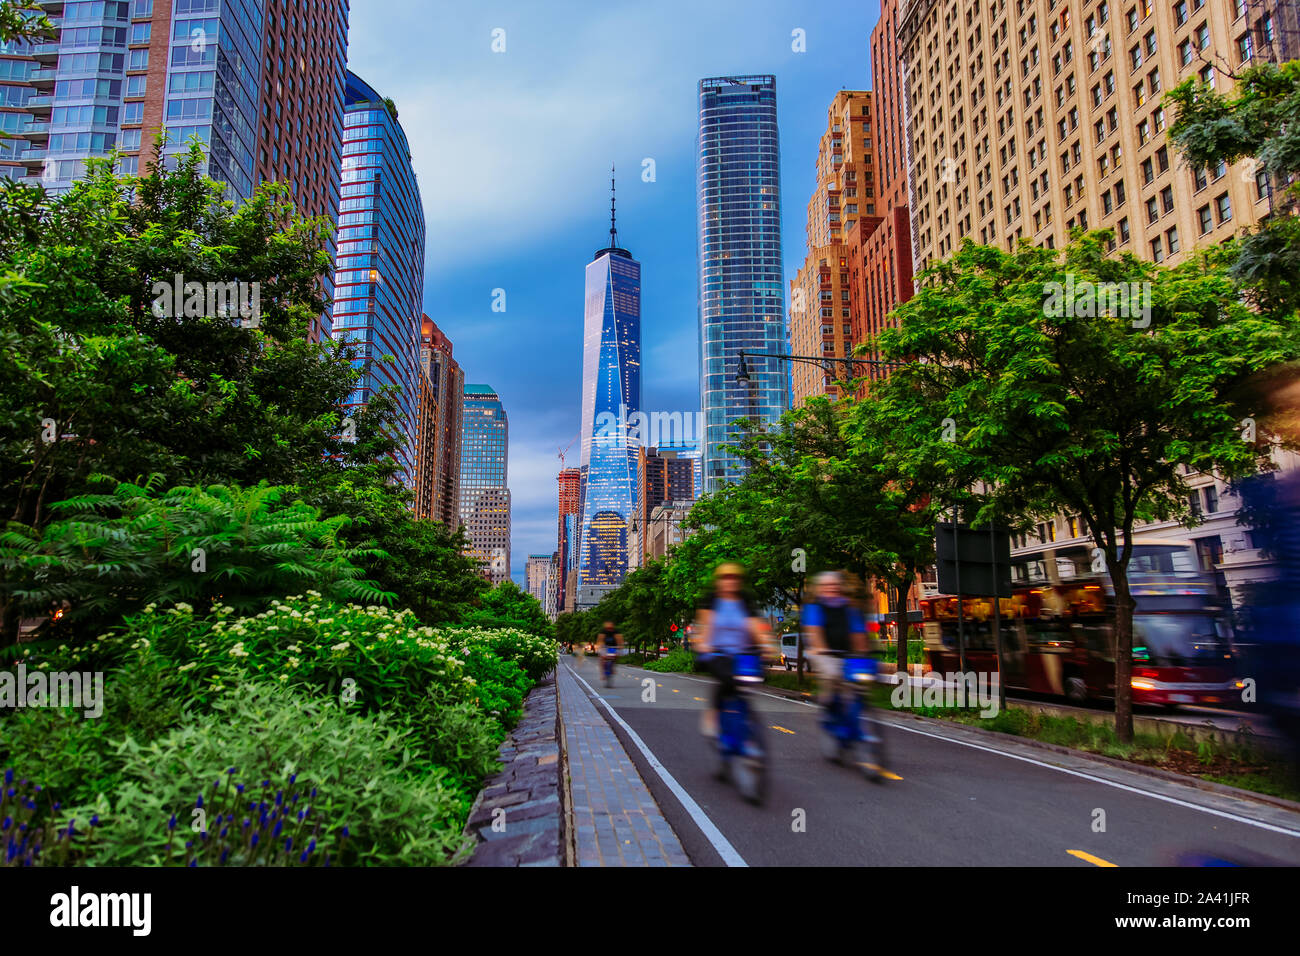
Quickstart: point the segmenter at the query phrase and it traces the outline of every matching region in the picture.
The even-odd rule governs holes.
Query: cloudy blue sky
[[[618,167],[619,240],[642,264],[643,401],[647,410],[698,410],[694,137],[697,120],[696,82],[704,76],[770,72],[777,76],[782,162],[784,253],[788,280],[805,258],[806,205],[815,183],[814,160],[831,99],[840,88],[870,88],[869,33],[878,16],[878,2],[813,5],[771,0],[645,0],[641,2],[465,2],[458,0],[352,0],[349,67],[397,104],[422,192],[428,230],[424,309],[449,336],[469,382],[493,385],[503,398],[510,424],[509,482],[513,498],[512,564],[518,581],[528,553],[550,553],[555,547],[557,450],[570,444],[569,463],[578,462],[584,267],[607,241],[610,163]],[[492,289],[506,289],[506,312],[492,312]],[[806,53],[792,50],[792,30],[804,30]],[[492,52],[493,30],[504,29],[505,52]],[[642,181],[643,160],[654,159],[655,180]]]

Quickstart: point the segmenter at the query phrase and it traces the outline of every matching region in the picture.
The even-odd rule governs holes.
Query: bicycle
[[[732,658],[732,675],[734,691],[723,698],[719,712],[718,745],[720,763],[718,778],[723,781],[732,780],[744,799],[757,805],[764,801],[767,788],[767,771],[766,750],[756,712],[744,688],[763,681],[762,660],[757,654],[740,654]]]
[[[872,658],[845,658],[843,665],[843,683],[852,688],[846,692],[837,690],[824,706],[822,718],[824,755],[834,763],[846,765],[856,762],[857,752],[861,751],[866,760],[861,761],[865,775],[874,782],[884,782],[885,749],[879,722],[869,716],[871,708],[866,689],[875,679],[878,664]]]

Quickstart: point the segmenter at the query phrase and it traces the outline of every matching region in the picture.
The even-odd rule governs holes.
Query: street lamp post
[[[863,366],[874,371],[879,368],[904,368],[906,363],[862,359],[853,357],[829,356],[804,356],[781,353],[751,353],[751,357],[773,358],[784,361],[813,364],[833,373],[836,363],[844,363],[846,372],[852,372],[856,366]],[[747,386],[751,380],[745,350],[740,350],[738,354],[736,381],[743,386]]]

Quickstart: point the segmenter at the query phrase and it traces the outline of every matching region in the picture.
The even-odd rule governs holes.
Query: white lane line
[[[882,722],[894,728],[1018,760],[1161,801],[1213,815],[1226,819],[1293,837],[1300,838],[1300,832],[1224,811],[1200,805],[1085,773],[983,745],[921,730],[887,720]]]
[[[661,763],[639,736],[571,665],[570,672],[606,710],[609,714],[626,732],[661,779],[674,795],[714,848],[727,866],[734,867],[749,866],[702,809]]]

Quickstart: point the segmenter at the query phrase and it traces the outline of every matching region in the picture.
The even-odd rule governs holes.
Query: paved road
[[[757,698],[769,739],[773,773],[766,805],[750,807],[730,786],[715,780],[716,755],[698,731],[700,711],[713,685],[697,675],[659,674],[621,666],[612,689],[601,688],[594,659],[563,658],[627,725],[613,724],[695,865],[720,865],[732,851],[748,865],[1107,865],[1172,865],[1180,852],[1210,853],[1248,863],[1300,864],[1300,814],[1220,796],[1099,764],[902,717],[889,719],[887,768],[899,779],[874,785],[852,770],[829,764],[821,755],[813,707],[769,694]],[[666,772],[660,775],[632,738],[633,733]],[[674,795],[667,776],[689,795],[688,806]],[[655,700],[642,700],[646,679],[654,680]],[[1094,832],[1103,812],[1105,832]],[[710,823],[722,835],[709,840]]]

